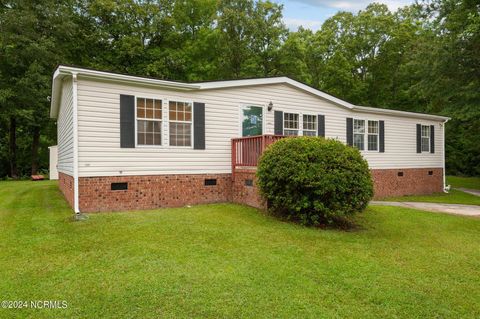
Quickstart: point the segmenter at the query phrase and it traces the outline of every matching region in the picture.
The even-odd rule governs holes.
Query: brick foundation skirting
[[[60,191],[62,192],[67,201],[72,208],[74,204],[74,179],[72,176],[59,172],[59,177],[58,182]]]
[[[443,168],[409,168],[407,169],[379,169],[371,170],[372,176],[374,183],[374,198],[377,199],[393,196],[416,195],[423,195],[435,193],[443,191]]]
[[[200,175],[171,175],[137,176],[95,177],[80,177],[79,182],[79,203],[81,212],[113,211],[151,209],[162,207],[178,207],[189,205],[224,202],[231,202],[231,174],[204,174]],[[112,183],[128,183],[128,190],[112,190]],[[217,185],[206,185],[206,179],[211,183],[215,180]]]
[[[92,212],[151,209],[163,207],[179,207],[187,205],[224,202],[232,202],[244,204],[263,209],[267,207],[258,192],[256,181],[256,170],[236,170],[233,183],[230,174],[169,175],[139,176],[91,177],[80,177],[79,182],[79,203],[81,212]],[[377,169],[371,171],[374,183],[375,199],[392,196],[419,195],[435,193],[443,191],[443,168],[416,168],[414,169]],[[59,172],[59,187],[69,204],[73,207],[74,198],[73,193],[73,177]],[[127,183],[128,190],[112,190],[112,183]],[[205,185],[212,182],[215,179],[216,185]],[[120,188],[125,185],[116,185]]]
[[[266,205],[259,193],[256,180],[256,170],[240,170],[236,171],[234,180],[232,184],[232,190],[233,202],[243,204],[262,209],[266,209]]]

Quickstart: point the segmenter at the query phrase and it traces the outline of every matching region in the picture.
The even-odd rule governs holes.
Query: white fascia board
[[[87,77],[91,77],[114,80],[120,81],[124,81],[130,83],[134,83],[145,84],[164,87],[168,87],[178,89],[182,89],[193,90],[201,88],[196,84],[191,84],[187,83],[162,80],[152,78],[135,76],[128,75],[94,70],[74,67],[66,66],[59,66],[57,70],[60,70],[60,72],[66,72],[70,73],[75,72],[80,76]]]
[[[237,87],[248,86],[266,85],[273,84],[286,84],[297,88],[327,100],[331,102],[344,107],[348,109],[353,109],[355,106],[352,104],[328,94],[304,84],[294,80],[287,77],[274,77],[272,78],[268,78],[248,79],[240,80],[220,81],[208,82],[196,83],[201,86],[201,90],[217,89]]]
[[[58,110],[61,97],[61,90],[62,80],[64,75],[60,75],[60,70],[57,68],[54,73],[52,80],[52,88],[51,97],[50,104],[51,102],[50,113],[50,118],[52,118],[56,119],[58,115]]]
[[[254,79],[245,79],[224,81],[202,82],[193,84],[155,79],[108,72],[60,65],[55,72],[53,77],[50,115],[53,119],[57,117],[61,92],[61,83],[64,76],[75,73],[82,77],[93,78],[98,78],[123,82],[130,84],[134,83],[146,85],[150,85],[181,90],[204,90],[230,88],[237,87],[276,84],[286,84],[304,91],[329,101],[350,110],[367,113],[392,115],[446,122],[451,118],[435,115],[401,111],[361,106],[357,106],[287,77],[258,78]]]
[[[412,118],[416,118],[444,122],[445,122],[451,119],[443,116],[421,113],[409,112],[405,111],[401,111],[389,109],[376,108],[372,107],[359,106],[355,106],[352,110],[365,113],[382,114]]]
[[[57,118],[61,93],[61,85],[64,76],[70,76],[75,73],[79,77],[88,78],[92,78],[108,80],[130,84],[134,84],[149,85],[158,87],[169,88],[180,90],[195,90],[200,88],[200,86],[196,84],[192,84],[162,80],[150,78],[127,75],[94,70],[61,65],[54,71],[52,87],[50,118]]]

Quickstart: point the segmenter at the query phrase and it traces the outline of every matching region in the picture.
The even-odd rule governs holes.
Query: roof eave
[[[226,81],[205,82],[197,83],[201,86],[200,90],[223,89],[227,88],[253,86],[260,85],[282,84],[286,84],[297,88],[319,97],[320,97],[340,106],[344,107],[348,109],[353,109],[355,106],[352,104],[316,89],[297,81],[287,77],[276,77],[272,78],[245,79]]]
[[[352,109],[355,111],[366,113],[381,114],[394,115],[406,117],[423,119],[430,120],[446,122],[451,118],[438,115],[427,114],[423,113],[419,113],[403,111],[388,109],[360,106],[356,106]]]
[[[58,68],[57,68],[54,73],[52,80],[51,106],[50,107],[50,118],[56,119],[58,115],[59,105],[61,97],[61,85],[62,81],[66,74],[62,73],[60,69]]]
[[[61,96],[61,83],[64,77],[69,75],[76,74],[80,77],[84,78],[109,80],[119,82],[123,82],[131,84],[134,83],[151,86],[169,88],[179,90],[193,90],[200,89],[200,85],[196,84],[192,84],[162,80],[114,73],[94,70],[63,65],[59,65],[55,71],[53,76],[50,115],[51,118],[57,118]]]

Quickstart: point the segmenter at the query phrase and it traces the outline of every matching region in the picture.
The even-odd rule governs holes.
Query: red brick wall
[[[81,212],[114,211],[126,210],[149,209],[164,207],[178,207],[188,205],[222,202],[228,202],[232,201],[231,190],[231,174],[203,174],[201,175],[173,175],[139,176],[93,177],[83,177],[79,179],[79,203]],[[111,183],[121,183],[128,182],[128,190],[111,191]],[[217,186],[204,186],[205,179],[217,179]]]
[[[232,202],[244,204],[262,209],[266,207],[257,190],[255,170],[240,170],[235,173],[235,180],[232,184],[231,174],[173,175],[143,176],[87,177],[79,178],[80,211],[85,212],[151,209],[162,207],[176,207],[199,204],[221,202]],[[391,196],[397,196],[419,194],[429,194],[443,191],[443,173],[441,168],[431,168],[417,169],[377,169],[371,171],[374,181],[375,199]],[[60,189],[69,203],[73,207],[74,196],[73,185],[73,177],[59,172],[59,185]],[[128,182],[128,190],[111,191],[111,183]],[[205,179],[217,179],[217,186],[204,186]],[[253,187],[245,184],[245,180],[253,180]],[[403,176],[398,176],[398,172],[403,172]],[[430,170],[433,174],[429,175]]]
[[[414,168],[412,169],[376,169],[371,171],[374,182],[375,199],[393,196],[416,195],[430,194],[443,191],[443,168]],[[403,176],[398,176],[398,172],[403,172]],[[429,175],[430,170],[433,174]]]
[[[74,179],[72,176],[59,172],[59,179],[58,184],[59,182],[59,188],[65,197],[70,206],[73,207],[74,203]]]
[[[238,170],[235,174],[235,179],[232,184],[232,188],[233,202],[237,203],[244,204],[258,208],[265,209],[266,206],[263,200],[259,194],[258,189],[256,183],[256,170]],[[253,180],[253,186],[247,186],[245,183],[246,180]]]

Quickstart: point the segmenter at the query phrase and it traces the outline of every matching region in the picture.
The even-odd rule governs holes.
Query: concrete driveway
[[[480,190],[471,189],[461,188],[453,188],[470,194],[472,195],[479,196],[480,196]]]
[[[480,217],[480,206],[473,205],[451,204],[436,203],[414,202],[400,202],[378,201],[373,201],[369,204],[379,206],[395,206],[415,209],[433,212],[467,216]]]

